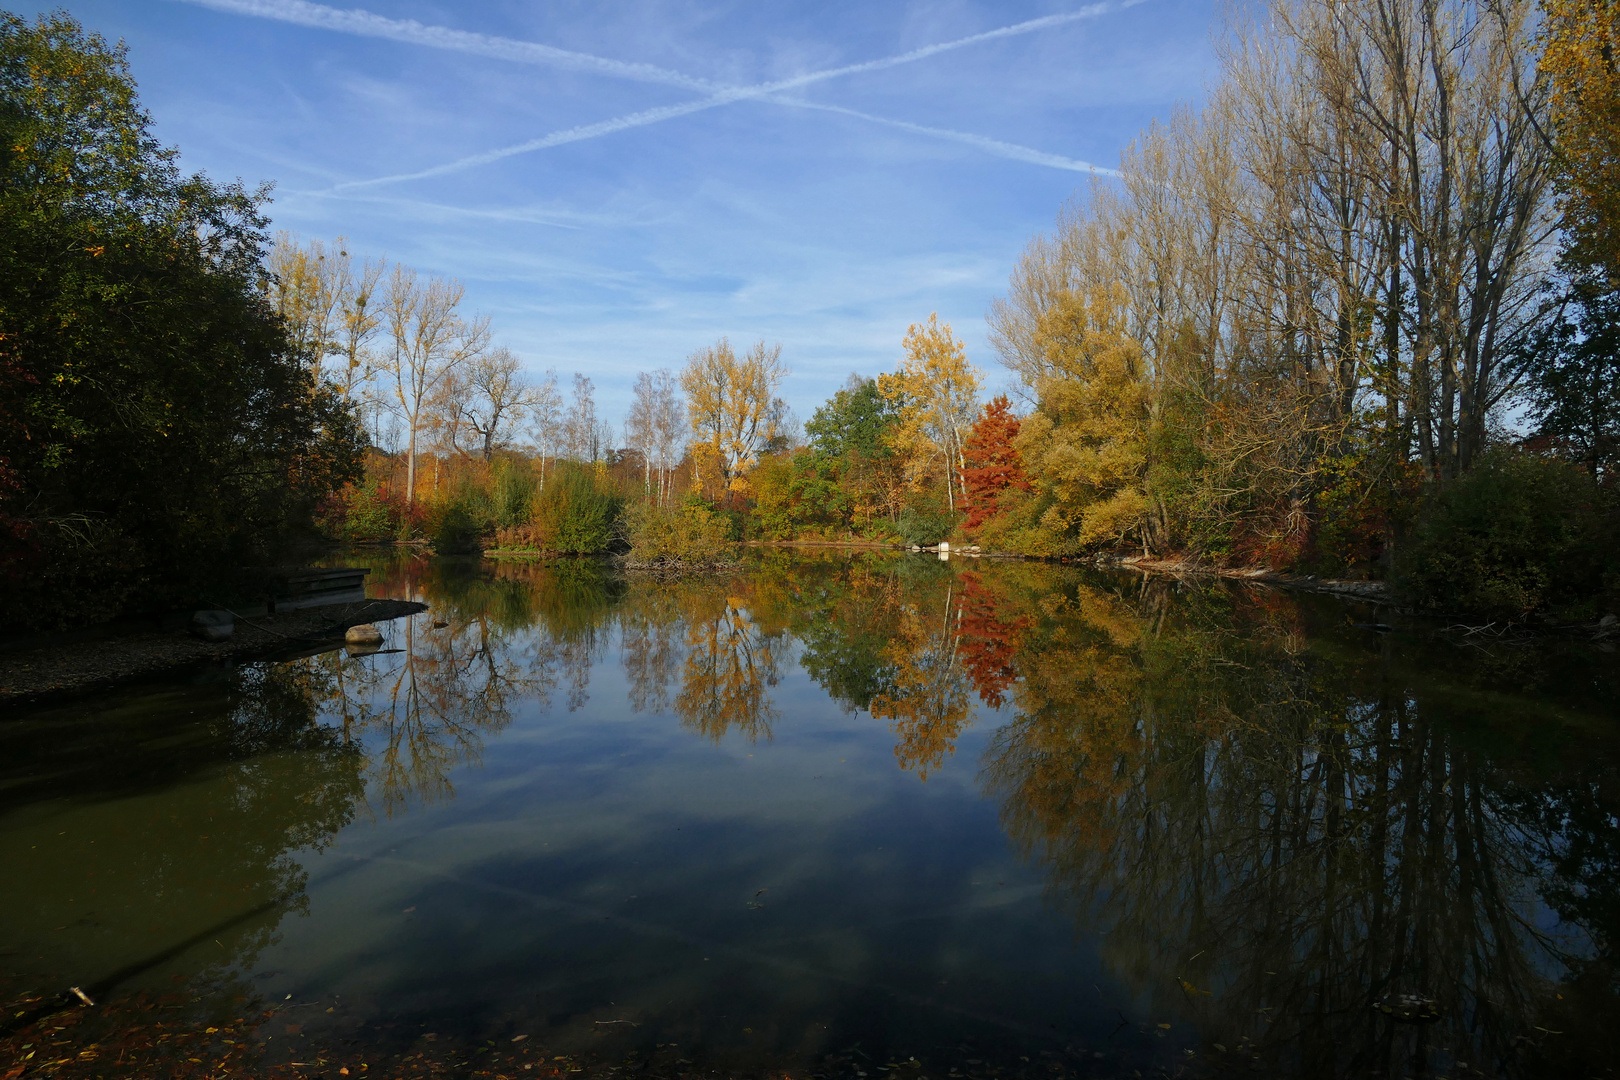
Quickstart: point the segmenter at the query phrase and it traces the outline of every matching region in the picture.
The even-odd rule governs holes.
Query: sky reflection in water
[[[1402,1074],[1418,1059],[1510,1076],[1566,1067],[1604,1048],[1617,1007],[1612,950],[1620,919],[1613,655],[1558,647],[1481,650],[1358,628],[1353,608],[1243,588],[1190,589],[1050,567],[879,556],[769,555],[735,578],[666,583],[618,578],[596,563],[503,564],[375,558],[373,592],[428,600],[430,613],[389,625],[381,654],[331,653],[151,685],[0,724],[0,865],[21,869],[0,892],[0,966],[38,984],[165,985],[177,976],[273,1000],[339,1002],[307,1022],[355,1034],[432,1029],[479,1039],[528,1032],[566,1050],[612,1052],[675,1040],[695,1059],[737,1067],[800,1065],[854,1045],[873,1058],[1101,1053],[1143,1065],[1249,1059],[1302,1075]],[[1434,1001],[1435,1024],[1397,1024],[1374,1007],[1404,992]]]

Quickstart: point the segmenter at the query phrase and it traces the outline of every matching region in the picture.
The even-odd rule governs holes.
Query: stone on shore
[[[232,612],[223,610],[199,610],[193,614],[190,625],[190,633],[206,641],[217,642],[228,640],[234,635],[234,616]]]
[[[352,646],[380,646],[383,640],[383,636],[380,630],[374,624],[362,624],[348,628],[345,634],[345,643]]]

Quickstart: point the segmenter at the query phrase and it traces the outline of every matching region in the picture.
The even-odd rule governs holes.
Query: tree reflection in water
[[[1024,653],[1014,719],[995,733],[981,777],[1015,845],[1045,866],[1053,896],[1091,929],[1106,929],[1110,964],[1144,991],[1232,1046],[1251,1047],[1277,1069],[1314,1076],[1403,1075],[1460,1059],[1487,1073],[1511,1074],[1601,1036],[1542,1022],[1561,1000],[1595,992],[1612,1008],[1614,981],[1573,994],[1569,982],[1596,961],[1606,973],[1614,923],[1610,908],[1598,918],[1561,899],[1613,893],[1616,864],[1587,858],[1578,869],[1603,869],[1599,880],[1561,883],[1557,852],[1614,848],[1615,800],[1591,783],[1612,770],[1584,767],[1552,784],[1538,778],[1539,801],[1515,793],[1516,755],[1502,756],[1446,704],[1474,689],[1410,679],[1384,655],[1307,648],[1288,600],[1202,619],[1195,600],[1167,614],[1163,590],[1134,604],[1079,585],[1059,605],[1077,617],[1044,620]],[[1431,1024],[1399,1023],[1377,1007],[1403,995],[1433,1001],[1440,1018]],[[1490,722],[1505,730],[1529,720],[1497,697]],[[1563,918],[1550,920],[1538,896]]]
[[[27,942],[4,966],[27,985],[79,986],[97,999],[139,987],[168,986],[170,976],[211,985],[228,996],[248,992],[240,977],[276,939],[285,913],[308,913],[308,872],[299,851],[324,849],[352,819],[363,794],[362,757],[337,729],[316,720],[331,681],[287,665],[251,665],[179,686],[127,688],[41,710],[0,724],[0,860],[8,887],[0,889],[0,921],[11,942]],[[26,1020],[26,1010],[5,1021]]]
[[[545,703],[562,687],[570,710],[586,703],[589,672],[616,642],[633,711],[666,711],[705,739],[769,737],[780,716],[770,697],[796,640],[799,664],[839,705],[889,723],[899,764],[924,779],[944,767],[970,724],[995,723],[978,777],[1015,848],[1044,869],[1051,898],[1086,933],[1105,932],[1105,959],[1159,1011],[1196,1022],[1213,1054],[1258,1059],[1281,1073],[1398,1076],[1467,1061],[1471,1070],[1506,1076],[1576,1067],[1615,1038],[1603,1018],[1620,1015],[1612,950],[1620,920],[1620,834],[1613,734],[1582,732],[1612,723],[1613,689],[1585,658],[1528,649],[1491,656],[1412,638],[1396,642],[1350,626],[1346,608],[1242,588],[1189,589],[1024,564],[966,567],[929,560],[773,557],[724,581],[617,581],[593,563],[498,567],[489,575],[433,570],[412,580],[448,627],[404,626],[395,656],[307,661],[313,680],[323,670],[346,731],[382,735],[368,769],[387,811],[449,795],[452,766],[478,760],[484,735],[510,724],[515,701]],[[1403,1023],[1379,1009],[1407,995],[1433,1005],[1433,1022]]]

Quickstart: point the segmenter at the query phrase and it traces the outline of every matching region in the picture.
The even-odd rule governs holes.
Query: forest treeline
[[[1612,608],[1617,581],[1615,473],[1620,427],[1620,260],[1613,221],[1620,100],[1612,7],[1597,2],[1358,4],[1289,0],[1226,32],[1208,102],[1150,126],[1125,150],[1117,178],[1099,179],[1028,246],[990,320],[993,342],[1018,383],[1012,397],[983,401],[982,376],[949,326],[932,317],[907,332],[895,371],[852,380],[812,414],[799,440],[775,397],[780,355],[762,343],[740,358],[724,340],[690,358],[684,371],[643,374],[620,449],[589,457],[620,499],[662,506],[683,493],[691,527],[660,530],[656,552],[705,550],[719,533],[732,539],[972,541],[987,549],[1058,557],[1121,551],[1323,573],[1392,577],[1414,601],[1510,618],[1551,610],[1583,618]],[[533,440],[543,463],[550,442],[541,422]]]
[[[666,566],[721,562],[736,540],[972,541],[985,549],[1058,557],[1124,552],[1392,578],[1417,602],[1515,619],[1546,610],[1583,618],[1611,608],[1617,586],[1616,436],[1620,418],[1620,249],[1615,222],[1620,101],[1612,6],[1603,0],[1279,1],[1220,38],[1220,72],[1204,103],[1149,126],[1124,152],[1117,178],[1099,179],[1027,247],[988,322],[1015,388],[986,402],[984,377],[949,324],[932,315],[906,332],[893,371],[854,377],[799,426],[778,394],[787,369],[779,346],[716,341],[673,366],[640,374],[618,433],[600,412],[588,376],[535,375],[464,302],[463,286],[325,242],[269,233],[265,192],[182,175],[141,109],[122,52],[62,15],[3,19],[3,299],[0,303],[0,517],[9,613],[25,627],[62,624],[220,597],[240,566],[271,564],[310,539],[427,540],[443,551],[630,552],[633,561]]]

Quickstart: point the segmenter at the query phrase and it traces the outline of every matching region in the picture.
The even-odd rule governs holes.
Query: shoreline
[[[305,608],[277,615],[238,617],[232,638],[222,642],[207,642],[192,636],[187,628],[166,629],[147,626],[64,642],[47,637],[36,645],[24,645],[0,654],[0,703],[17,704],[80,694],[150,674],[228,658],[246,658],[319,643],[341,646],[344,631],[355,625],[388,621],[427,610],[427,605],[411,601],[381,599]]]
[[[1111,565],[1117,568],[1182,577],[1211,576],[1310,592],[1325,593],[1392,606],[1398,604],[1388,583],[1383,581],[1345,579],[1323,579],[1310,575],[1292,575],[1279,572],[1267,567],[1222,567],[1176,559],[1161,559],[1148,556],[1128,556],[1111,560]]]

